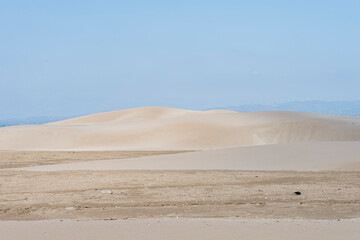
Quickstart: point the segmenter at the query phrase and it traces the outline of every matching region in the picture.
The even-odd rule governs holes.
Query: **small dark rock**
[[[301,192],[299,191],[295,191],[294,194],[297,195],[301,195]]]

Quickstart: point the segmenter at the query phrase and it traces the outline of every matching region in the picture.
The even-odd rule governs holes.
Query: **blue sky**
[[[360,77],[360,1],[303,0],[281,1],[210,1],[168,1],[65,1],[4,1],[0,0],[0,119],[16,117],[73,115],[107,111],[140,106],[164,106],[194,109],[258,103],[266,104],[299,100],[359,100]]]

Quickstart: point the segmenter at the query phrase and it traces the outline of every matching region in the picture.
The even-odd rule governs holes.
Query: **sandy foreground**
[[[196,152],[171,154],[140,152],[104,152],[102,156],[144,156],[136,158],[111,160],[92,160],[98,158],[101,152],[25,152],[28,157],[21,159],[23,152],[7,152],[6,156],[19,157],[15,165],[33,167],[0,169],[0,231],[2,239],[120,239],[277,239],[323,239],[359,239],[360,209],[360,172],[349,168],[332,171],[295,171],[283,170],[286,166],[296,169],[316,160],[325,169],[335,163],[358,163],[357,142],[335,143],[321,143],[313,151],[309,150],[318,144],[287,145],[283,147],[278,145],[267,146],[268,150],[260,150],[256,146],[249,149],[227,149]],[[236,168],[249,167],[249,163],[281,169],[272,171],[226,170],[215,169],[230,166]],[[178,170],[190,166],[193,161],[193,166],[202,166],[202,170]],[[172,166],[172,170],[149,170],[152,166],[156,168]],[[132,167],[140,165],[148,170],[131,170]],[[10,158],[3,158],[3,166],[7,166]],[[290,166],[286,161],[289,155],[297,161],[289,160]],[[72,169],[74,164],[79,164],[80,168],[76,170]],[[330,165],[322,159],[328,155]],[[206,169],[206,167],[214,165],[214,169]],[[243,164],[235,164],[243,159]],[[112,166],[113,170],[103,170]],[[67,164],[54,164],[58,161]],[[246,161],[249,157],[253,157],[251,161]],[[302,195],[295,195],[298,190]],[[204,165],[208,159],[210,164]],[[128,163],[134,161],[135,166]],[[67,171],[64,166],[71,167]],[[125,169],[119,170],[119,166]]]
[[[102,171],[55,171],[51,172],[23,171],[0,171],[0,220],[81,219],[120,219],[124,218],[197,217],[275,218],[335,219],[360,218],[360,173],[356,171],[329,172],[263,171],[233,171],[211,170],[163,171],[133,170]],[[302,195],[294,194],[298,190]]]
[[[108,221],[83,221],[65,220],[61,222],[59,220],[45,221],[0,221],[0,231],[2,239],[10,240],[27,239],[46,240],[50,239],[55,240],[65,239],[88,240],[109,239],[107,240],[128,239],[142,239],[146,240],[161,239],[198,239],[215,240],[219,239],[270,240],[287,239],[302,240],[306,239],[313,240],[317,240],[321,239],[334,240],[344,239],[349,240],[358,240],[360,236],[360,219],[356,219],[336,221],[322,220],[323,221],[311,220],[295,220],[283,219],[279,220],[269,219],[198,219],[136,219]]]
[[[160,170],[70,171],[32,171],[0,170],[0,239],[12,240],[25,239],[35,240],[50,239],[74,239],[78,240],[107,239],[263,239],[360,239],[360,173],[356,171],[322,171],[318,172],[292,171],[250,171],[192,170],[178,171]],[[300,190],[301,195],[293,194]]]
[[[38,156],[51,155],[50,152],[27,153],[26,166],[35,166],[22,171],[17,168],[0,170],[0,239],[28,239],[32,240],[51,239],[201,239],[353,239],[360,238],[360,171],[283,171],[207,170],[94,170],[40,171],[28,171],[32,168],[58,166],[63,164],[42,165],[50,163],[45,159]],[[65,161],[74,164],[91,163],[94,156],[83,153],[81,161],[76,153],[62,153]],[[174,155],[163,155],[158,158],[185,155],[194,153],[179,153]],[[131,158],[136,161],[155,157]],[[295,195],[298,190],[302,195]],[[114,160],[101,160],[105,162]]]

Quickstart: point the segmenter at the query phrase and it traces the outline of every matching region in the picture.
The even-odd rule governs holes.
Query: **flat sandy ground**
[[[134,218],[189,217],[277,218],[334,219],[360,218],[360,172],[325,172],[267,171],[224,171],[220,170],[202,171],[195,170],[179,171],[142,171],[138,170],[98,171],[65,171],[51,172],[15,171],[1,170],[0,175],[0,220],[7,220],[78,219],[111,219]],[[301,196],[293,193],[297,191],[301,191]]]
[[[198,159],[202,166],[207,158],[214,162],[214,168],[220,168],[227,162],[231,165],[240,157],[253,156],[266,162],[277,158],[280,164],[272,167],[284,167],[282,163],[287,159],[286,151],[283,157],[276,152],[260,151],[261,156],[250,154],[234,149],[229,151],[225,150],[173,154],[155,157],[156,154],[176,153],[172,151],[102,152],[41,152],[1,151],[0,163],[0,239],[12,240],[17,239],[39,240],[44,239],[181,239],[348,239],[360,239],[360,171],[283,171],[215,170],[178,170]],[[118,158],[110,161],[124,161],[124,158],[141,156],[126,161],[135,160],[146,166],[153,164],[164,164],[166,159],[175,161],[174,170],[100,170],[96,168],[102,162],[108,167],[114,165],[106,165],[107,159]],[[357,143],[349,143],[326,153],[336,159],[339,151],[352,153],[346,158],[357,162]],[[92,170],[63,170],[59,169],[45,170],[52,166],[57,167],[65,165],[55,163],[83,164],[86,160]],[[324,156],[322,151],[314,151],[302,144],[298,152],[311,152],[312,159],[316,159],[316,155]],[[26,166],[44,167],[41,172]],[[219,156],[226,156],[227,161],[224,162]],[[95,166],[91,165],[92,160],[97,160]],[[297,168],[303,165],[288,165]],[[292,153],[293,147],[286,145]],[[154,160],[158,158],[164,159],[159,162]],[[186,161],[185,165],[180,164],[182,160]],[[294,194],[298,190],[302,195]],[[306,153],[302,158],[307,159]]]
[[[177,240],[191,239],[202,240],[213,240],[224,239],[231,240],[235,239],[248,240],[277,240],[281,239],[302,240],[358,240],[360,236],[360,219],[343,220],[339,221],[335,220],[295,220],[283,219],[279,220],[269,219],[199,219],[134,219],[110,221],[83,221],[67,220],[61,221],[57,220],[47,221],[22,221],[18,222],[10,221],[0,221],[0,227],[1,239],[12,240],[26,239],[37,240],[67,240],[71,239],[82,240],[94,240],[105,239],[109,240],[128,239],[139,240],[137,239],[148,240],[170,239]]]

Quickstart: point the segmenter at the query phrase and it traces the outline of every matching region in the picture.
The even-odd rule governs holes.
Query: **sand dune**
[[[222,110],[204,111],[192,111],[159,107],[145,107],[105,113],[96,114],[43,125],[16,126],[0,128],[0,150],[196,150],[213,149],[255,145],[323,141],[360,141],[360,117],[348,117],[294,112],[268,112],[240,113]]]
[[[86,170],[220,170],[273,170],[277,171],[282,170],[312,171],[321,170],[360,171],[360,142],[313,142],[311,143],[298,143],[256,146],[242,147],[194,152],[158,156],[142,157],[129,159],[103,160],[84,162],[47,165],[23,168],[18,170],[43,171]]]

